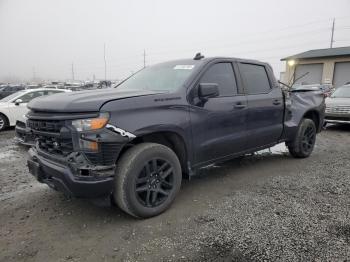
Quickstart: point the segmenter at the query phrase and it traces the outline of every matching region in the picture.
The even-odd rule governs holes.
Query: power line
[[[298,36],[302,37],[311,33],[312,33],[313,37],[315,33],[322,34],[330,29],[328,27],[322,27],[320,28],[297,33],[287,34],[281,36],[275,35],[277,36],[267,38],[265,34],[270,32],[275,34],[276,30],[271,29],[267,31],[255,33],[251,35],[244,34],[245,38],[248,37],[258,38],[259,43],[267,41],[275,40],[282,40],[287,39],[293,37],[293,39]],[[322,20],[316,20],[306,23],[295,25],[283,27],[276,31],[286,30],[284,29],[292,28],[303,27],[307,25],[315,24],[319,24],[320,21],[324,21],[325,22],[330,20],[328,19],[320,19]],[[151,55],[165,54],[170,53],[174,53],[174,51],[194,52],[194,48],[190,49],[184,50],[174,49],[171,50],[169,49],[163,51],[151,52]],[[230,47],[235,47],[241,45],[251,44],[255,44],[255,41],[249,40],[242,41],[230,43],[224,45]],[[122,61],[130,61],[132,58],[136,60],[138,56],[134,55],[134,56],[123,57]],[[112,66],[115,67],[119,67],[121,59],[117,58],[119,59],[113,61],[118,61],[118,66]],[[350,17],[337,17],[337,19],[349,19]],[[259,39],[259,34],[264,34],[262,37],[265,39]],[[216,46],[210,46],[217,48],[222,48],[223,46],[220,47]],[[81,66],[89,66],[85,64]],[[145,49],[143,54],[145,55]],[[200,43],[203,44],[203,41]],[[145,56],[144,60],[145,63]],[[149,57],[149,53],[148,54]]]
[[[294,39],[297,37],[313,36],[316,34],[321,34],[326,36],[325,32],[329,32],[330,27],[319,27],[316,29],[303,31],[302,32],[289,33],[284,29],[300,27],[317,23],[320,21],[329,21],[329,19],[323,19],[307,23],[281,28],[283,30],[288,34],[282,33],[284,35],[277,34],[276,31],[271,32],[273,29],[264,32],[260,32],[243,37],[245,38],[249,37],[252,39],[244,39],[243,41],[229,42],[224,43],[225,46],[207,46],[206,49],[216,49],[216,52],[224,48],[234,48],[241,45],[253,45],[269,42],[270,48],[260,49],[258,50],[253,46],[246,51],[240,50],[239,54],[246,54],[280,50],[301,47],[301,42]],[[108,65],[112,68],[118,68],[118,70],[124,70],[135,67],[141,62],[140,55],[136,55],[125,57],[122,59],[127,63],[120,63],[121,59],[116,60],[110,60],[112,63]],[[163,51],[151,53],[154,57],[160,55],[163,59],[154,59],[159,61],[163,61],[167,58],[168,54],[175,54],[179,56],[179,52],[189,55],[189,52],[194,52],[198,49],[191,48],[186,50],[172,49],[173,50],[168,49]],[[104,43],[104,66],[95,64],[90,67],[86,63],[78,67],[81,72],[81,67],[86,69],[85,71],[96,71],[91,69],[101,67],[101,72],[104,68],[105,80],[107,76],[106,47]],[[274,48],[270,46],[276,44],[276,40],[284,40],[289,39],[292,41],[288,41],[289,45],[278,46]],[[318,43],[322,44],[322,40],[314,41],[302,42],[306,48],[305,44]],[[144,48],[143,53],[143,66],[146,67],[146,52]],[[269,32],[274,33],[274,36],[267,37],[266,34]],[[341,28],[348,29],[346,25],[342,24]],[[345,19],[346,17],[340,18],[336,17],[339,26],[338,19]],[[322,37],[324,42],[329,41]],[[333,33],[332,41],[335,42]],[[293,40],[296,44],[291,45]],[[150,54],[148,51],[147,55],[149,58]],[[347,40],[337,40],[342,42]],[[258,35],[264,33],[264,35],[260,36]],[[335,30],[335,22],[334,24],[334,32]],[[112,62],[115,61],[115,66]],[[257,40],[250,40],[255,38]],[[347,16],[346,19],[350,19]],[[317,47],[314,44],[313,47]],[[203,44],[202,40],[201,44]],[[205,45],[209,42],[205,43]],[[310,47],[306,47],[311,49]],[[131,66],[124,66],[129,65]]]
[[[273,39],[277,40],[281,40],[286,39],[290,37],[294,38],[299,35],[302,36],[309,33],[315,34],[316,33],[322,33],[329,30],[328,26],[302,32],[293,33],[280,36],[273,36],[273,38],[267,38],[266,34],[271,33],[275,33],[280,31],[284,31],[287,29],[293,28],[304,27],[308,25],[317,24],[321,22],[325,23],[329,21],[329,18],[325,19],[320,19],[311,21],[307,23],[304,23],[282,27],[278,29],[270,29],[265,31],[259,32],[252,34],[241,34],[240,37],[248,38],[247,37],[259,39],[259,44],[262,41],[269,41]],[[255,44],[250,38],[249,40],[227,43],[231,46],[238,46],[238,44],[242,45],[248,43]],[[148,57],[151,53],[151,55],[167,53],[173,53],[172,50],[179,51],[175,49],[167,49],[167,50],[148,53]],[[123,56],[122,60],[130,60],[131,57],[137,59],[137,55],[130,56],[124,57]],[[350,17],[337,17],[337,19],[349,19]],[[260,41],[259,37],[263,37],[264,39]],[[206,44],[211,43],[215,43],[210,41],[205,43]],[[188,45],[194,45],[196,44],[191,44],[187,42]],[[202,40],[199,44],[203,44]],[[121,61],[118,57],[118,62]],[[189,50],[193,52],[193,49]],[[217,40],[215,40],[216,44]]]

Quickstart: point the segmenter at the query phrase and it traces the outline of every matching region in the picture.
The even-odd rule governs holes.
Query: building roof
[[[319,49],[311,50],[301,53],[291,56],[283,58],[280,60],[283,61],[293,59],[307,59],[316,58],[331,57],[346,56],[350,56],[350,46],[346,46],[348,47],[329,48],[325,49]]]

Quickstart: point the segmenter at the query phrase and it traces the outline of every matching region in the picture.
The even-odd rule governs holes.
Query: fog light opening
[[[80,148],[83,149],[90,151],[97,152],[99,147],[98,142],[93,141],[89,141],[81,139],[80,140]]]
[[[90,176],[91,174],[90,175],[90,170],[88,169],[81,169],[80,171],[80,175],[83,176]]]

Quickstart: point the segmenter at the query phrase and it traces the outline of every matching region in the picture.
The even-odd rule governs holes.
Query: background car
[[[15,86],[7,85],[9,86],[2,87],[0,91],[0,99],[1,99],[10,95],[21,90],[23,90],[26,88],[23,86]]]
[[[28,89],[26,90],[19,91],[8,96],[0,100],[0,131],[1,131],[10,126],[15,126],[17,120],[22,120],[24,115],[28,112],[27,103],[33,99],[45,95],[50,95],[64,92],[68,92],[70,90],[48,89]]]
[[[350,124],[350,84],[349,84],[337,88],[332,94],[331,96],[326,99],[325,122],[326,123],[341,123]]]

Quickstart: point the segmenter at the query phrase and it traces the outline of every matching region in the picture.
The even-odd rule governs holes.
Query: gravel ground
[[[0,134],[0,261],[265,261],[350,261],[350,126],[332,126],[318,136],[316,148],[312,156],[307,159],[292,159],[281,146],[248,157],[227,162],[202,170],[200,175],[189,181],[185,181],[178,197],[170,210],[157,217],[145,220],[138,220],[126,215],[116,208],[83,200],[67,200],[60,194],[37,182],[28,174],[25,161],[26,149],[13,144],[13,129]]]

